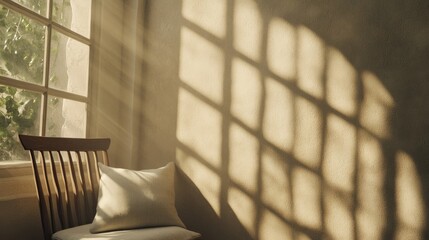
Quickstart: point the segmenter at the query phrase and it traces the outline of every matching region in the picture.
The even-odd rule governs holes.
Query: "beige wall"
[[[145,83],[142,90],[140,158],[136,159],[141,167],[153,167],[175,160],[182,170],[178,188],[178,207],[188,227],[202,232],[206,239],[372,239],[422,239],[427,237],[428,168],[426,163],[429,144],[427,135],[428,97],[428,15],[416,0],[406,4],[396,1],[314,1],[194,0],[172,1],[148,1],[146,10],[145,53]]]
[[[95,107],[91,109],[91,135],[112,137],[112,146],[109,152],[113,165],[134,168],[158,167],[169,161],[176,161],[179,167],[177,186],[177,205],[181,216],[189,228],[201,232],[205,239],[385,239],[428,239],[428,170],[429,140],[428,109],[429,15],[420,1],[319,1],[189,0],[175,1],[159,0],[146,2],[144,16],[137,16],[144,24],[144,39],[131,49],[129,39],[135,32],[125,21],[137,0],[124,1],[102,1],[104,11],[98,17],[107,23],[98,33],[105,47],[97,48],[95,63],[100,69],[95,75],[98,87],[92,89]],[[0,170],[1,181],[5,186],[20,186],[0,199],[1,233],[9,239],[36,239],[40,232],[32,185],[28,173],[18,173],[22,170]],[[130,60],[135,47],[144,46],[144,54]],[[144,71],[143,76],[130,74],[131,64]]]

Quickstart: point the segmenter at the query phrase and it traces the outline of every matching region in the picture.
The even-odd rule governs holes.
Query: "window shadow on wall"
[[[427,235],[428,204],[427,177],[429,168],[425,161],[428,151],[427,96],[429,74],[425,65],[428,61],[428,14],[419,1],[405,3],[376,1],[351,2],[331,1],[321,3],[304,1],[265,1],[243,0],[201,1],[184,0],[181,4],[180,15],[172,25],[179,36],[177,76],[177,103],[175,156],[181,169],[179,176],[183,184],[179,186],[179,195],[184,192],[190,196],[180,196],[181,213],[190,227],[201,231],[206,239],[424,239]]]

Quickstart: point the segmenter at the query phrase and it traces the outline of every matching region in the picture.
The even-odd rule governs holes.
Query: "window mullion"
[[[55,89],[51,88],[49,88],[47,93],[48,93],[49,96],[53,96],[63,98],[72,100],[86,103],[88,102],[88,98],[87,97],[76,94]]]
[[[27,82],[25,82],[21,80],[14,79],[6,76],[1,76],[0,74],[0,84],[13,87],[41,93],[46,92],[46,87],[41,85],[36,84]]]
[[[59,24],[55,22],[51,22],[51,24],[52,28],[68,37],[70,37],[76,40],[85,44],[89,45],[91,44],[90,39],[87,38]]]
[[[48,22],[46,26],[45,41],[44,65],[44,70],[43,83],[45,87],[45,91],[41,94],[43,95],[42,102],[42,107],[41,111],[42,111],[40,124],[41,124],[40,128],[40,132],[42,136],[45,136],[46,132],[47,115],[48,103],[48,91],[49,87],[50,67],[50,60],[52,29],[52,12],[53,0],[49,0],[47,8]]]

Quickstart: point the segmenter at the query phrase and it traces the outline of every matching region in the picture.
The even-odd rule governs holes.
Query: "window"
[[[86,131],[90,54],[91,42],[90,38],[91,6],[92,1],[88,0],[0,0],[0,148],[0,161],[9,160],[27,159],[27,154],[22,149],[18,139],[20,133],[36,135],[76,137],[86,137]]]

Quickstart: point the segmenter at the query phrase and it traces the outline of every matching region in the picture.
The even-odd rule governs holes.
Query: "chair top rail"
[[[75,138],[53,137],[34,136],[26,135],[19,135],[20,140],[25,150],[48,151],[107,151],[110,145],[110,138]]]

